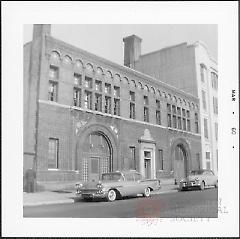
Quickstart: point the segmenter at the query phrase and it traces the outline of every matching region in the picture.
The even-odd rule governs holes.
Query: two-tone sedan
[[[180,191],[194,188],[198,188],[202,190],[206,189],[204,188],[210,186],[218,187],[218,180],[216,175],[210,170],[200,169],[202,170],[195,170],[191,171],[189,175],[185,178],[181,180],[180,179],[179,188]]]
[[[91,181],[83,183],[76,183],[76,193],[77,197],[81,197],[81,198],[86,200],[90,199],[99,198],[106,199],[111,202],[115,201],[117,198],[121,198],[127,196],[135,196],[141,194],[146,197],[150,196],[151,191],[156,190],[160,188],[160,181],[157,179],[148,179],[144,180],[141,174],[134,170],[129,171],[119,171],[108,173],[103,173],[100,181]]]

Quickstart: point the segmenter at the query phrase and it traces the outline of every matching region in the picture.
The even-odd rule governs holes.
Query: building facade
[[[191,94],[187,93],[128,67],[119,65],[56,39],[51,36],[51,25],[34,25],[32,41],[24,45],[24,172],[31,167],[36,170],[37,184],[46,187],[53,183],[63,184],[80,180],[99,180],[101,173],[124,169],[135,169],[139,171],[147,178],[172,178],[178,181],[188,174],[189,170],[201,168],[201,131],[199,113],[199,99]]]
[[[130,55],[125,55],[125,65],[143,73],[151,76],[186,92],[198,97],[200,101],[200,115],[199,120],[201,125],[202,159],[202,168],[211,169],[217,174],[218,168],[218,147],[217,145],[218,137],[218,72],[217,63],[210,55],[205,45],[201,42],[197,42],[191,45],[184,43],[177,45],[164,48],[160,50],[143,55],[141,55],[141,39],[134,35],[123,39],[127,49],[132,48],[132,51],[128,51]]]

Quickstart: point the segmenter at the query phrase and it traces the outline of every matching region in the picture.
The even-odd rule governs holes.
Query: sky
[[[217,60],[218,54],[218,28],[216,24],[139,24],[91,24],[73,25],[53,24],[51,27],[51,35],[56,38],[82,49],[99,56],[119,64],[123,66],[123,38],[130,35],[134,34],[142,38],[142,55],[166,47],[184,42],[191,44],[199,40],[205,43],[211,56]],[[24,43],[28,42],[32,40],[32,35],[33,25],[24,25]]]

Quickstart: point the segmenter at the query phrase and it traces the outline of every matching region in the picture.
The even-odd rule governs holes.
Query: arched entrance
[[[175,146],[174,153],[174,177],[177,181],[179,184],[179,181],[187,176],[187,156],[186,151],[183,145],[179,144]]]
[[[109,140],[105,134],[101,132],[96,131],[87,135],[82,146],[82,177],[84,181],[88,181],[99,180],[102,173],[108,172],[111,171],[112,165],[112,149],[111,144]]]
[[[178,138],[174,140],[173,140],[171,144],[171,167],[174,173],[173,175],[177,182],[178,184],[180,180],[185,177],[188,176],[188,170],[189,172],[191,165],[190,166],[191,156],[190,146],[186,139],[182,138]]]

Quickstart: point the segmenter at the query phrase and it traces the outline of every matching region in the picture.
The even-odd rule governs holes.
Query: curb
[[[48,201],[44,202],[28,203],[27,203],[24,205],[22,206],[25,207],[37,206],[46,205],[58,204],[62,204],[73,203],[74,201],[74,199],[66,199],[64,200]]]
[[[65,199],[52,201],[38,202],[27,203],[22,206],[24,207],[28,207],[37,206],[46,205],[63,204],[74,203],[75,201],[75,199],[73,198],[71,199]],[[173,190],[159,191],[151,193],[151,195],[157,195],[161,194],[174,193],[179,191],[176,189],[171,189]]]

